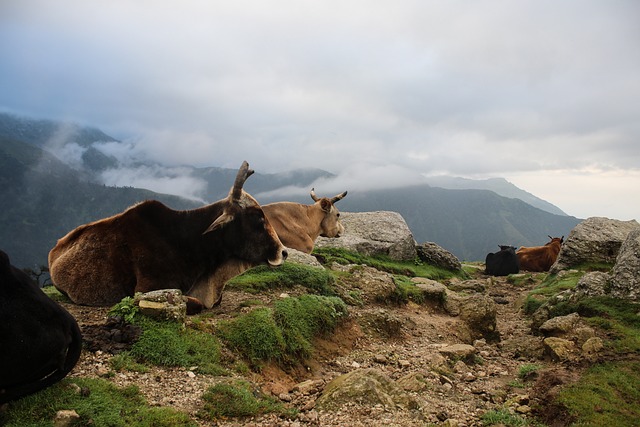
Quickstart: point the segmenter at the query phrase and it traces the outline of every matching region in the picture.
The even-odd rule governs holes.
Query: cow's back
[[[315,240],[320,232],[320,224],[321,218],[314,218],[309,215],[309,206],[297,203],[289,202],[279,202],[268,204],[262,206],[263,211],[274,229],[283,245],[309,254],[313,249]]]

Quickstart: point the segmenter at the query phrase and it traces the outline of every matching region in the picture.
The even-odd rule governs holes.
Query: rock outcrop
[[[416,242],[404,218],[398,212],[383,211],[354,213],[341,212],[341,221],[346,231],[340,237],[331,239],[320,237],[315,242],[315,247],[340,247],[361,253],[368,256],[381,255],[386,255],[395,260],[414,260],[416,256]]]
[[[599,217],[591,217],[577,225],[570,233],[563,245],[560,253],[555,263],[550,269],[550,273],[555,274],[561,271],[586,263],[605,263],[612,264],[616,261],[621,245],[632,230],[640,228],[640,224],[636,220],[622,221]]]
[[[462,265],[456,256],[433,242],[426,242],[416,246],[417,255],[420,260],[428,264],[453,271],[458,271],[462,269]]]
[[[618,298],[629,299],[635,301],[640,301],[640,228],[636,228],[630,232],[622,245],[614,267],[611,272],[610,289],[611,287],[611,295]]]

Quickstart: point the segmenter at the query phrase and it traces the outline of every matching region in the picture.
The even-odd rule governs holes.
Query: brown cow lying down
[[[280,266],[288,254],[256,200],[242,189],[245,181],[253,172],[244,161],[227,198],[197,209],[186,211],[175,211],[156,201],[146,201],[136,205],[117,215],[78,227],[63,237],[49,253],[49,265],[52,280],[55,286],[75,303],[98,306],[112,305],[137,292],[177,288],[190,297],[190,313],[202,307],[210,308],[221,301],[223,288],[227,280],[254,266],[267,263],[272,266]]]
[[[65,377],[75,366],[80,356],[82,347],[82,337],[76,320],[62,307],[45,295],[31,279],[22,271],[12,266],[6,253],[0,250],[0,404],[15,400],[50,386]]]
[[[338,237],[344,232],[344,228],[339,219],[340,214],[334,204],[346,196],[346,191],[332,198],[318,198],[312,188],[310,194],[315,203],[311,205],[307,205],[290,202],[280,202],[263,205],[263,210],[276,231],[280,239],[285,246],[307,253],[311,253],[318,236],[333,238]]]
[[[548,236],[551,240],[543,246],[533,247],[522,247],[516,252],[521,270],[536,272],[541,272],[548,271],[555,262],[560,251],[564,236],[560,238]]]

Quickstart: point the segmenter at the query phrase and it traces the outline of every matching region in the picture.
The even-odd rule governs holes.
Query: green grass
[[[232,381],[234,382],[216,384],[208,389],[203,396],[204,406],[198,414],[200,418],[212,421],[223,418],[236,417],[249,417],[267,413],[276,413],[290,418],[294,416],[297,411],[288,409],[274,398],[265,395],[246,381]]]
[[[272,361],[285,364],[294,363],[309,356],[312,349],[312,341],[314,337],[319,336],[332,332],[341,320],[348,315],[346,305],[340,298],[312,295],[304,295],[298,298],[287,298],[277,301],[272,308],[266,307],[260,307],[253,310],[232,320],[219,322],[217,334],[233,348],[247,358],[252,367],[259,367],[263,362]]]
[[[185,328],[181,324],[167,321],[159,321],[143,316],[136,316],[134,323],[142,327],[143,332],[140,337],[126,353],[132,357],[136,362],[153,364],[161,366],[175,366],[186,367],[197,366],[199,372],[207,374],[222,374],[224,370],[220,364],[220,344],[215,336],[206,332]]]
[[[74,379],[65,379],[51,387],[7,405],[6,411],[0,411],[0,425],[7,427],[37,427],[52,426],[55,413],[60,410],[75,410],[81,418],[75,425],[103,427],[160,427],[197,426],[188,415],[169,408],[149,407],[136,386],[120,388],[103,379],[76,378]]]
[[[547,275],[539,285],[528,294],[524,304],[524,310],[526,314],[531,314],[545,302],[550,298],[565,290],[574,288],[584,273],[583,271],[570,271],[560,275]]]
[[[111,365],[116,370],[131,370],[140,372],[144,371],[146,364],[174,367],[188,367],[197,366],[200,373],[217,375],[226,372],[220,363],[220,344],[216,337],[200,325],[196,318],[193,328],[187,328],[178,322],[156,320],[141,314],[135,305],[133,298],[126,297],[109,311],[109,315],[118,317],[129,323],[139,326],[142,330],[140,337],[129,349],[112,358]]]
[[[466,273],[462,272],[457,273],[442,268],[429,265],[417,260],[412,262],[408,261],[397,261],[385,256],[380,256],[370,257],[351,251],[339,248],[315,248],[313,254],[322,260],[323,264],[328,264],[332,262],[345,265],[348,264],[358,264],[367,265],[382,271],[412,277],[423,277],[435,280],[442,280],[457,277],[466,276]]]
[[[334,276],[330,272],[320,268],[291,263],[286,263],[276,269],[265,266],[261,266],[253,268],[240,275],[233,278],[227,284],[227,289],[237,289],[252,293],[259,293],[269,289],[278,288],[284,288],[288,289],[298,285],[305,287],[314,293],[321,295],[331,296],[336,294],[334,290],[335,280]]]
[[[640,417],[640,362],[613,362],[594,366],[587,371],[577,383],[563,389],[559,394],[558,401],[568,409],[575,419],[574,426],[638,426]]]
[[[493,410],[489,411],[482,415],[481,419],[484,426],[493,426],[516,427],[524,427],[536,425],[531,423],[530,421],[520,416],[510,413],[506,410]]]

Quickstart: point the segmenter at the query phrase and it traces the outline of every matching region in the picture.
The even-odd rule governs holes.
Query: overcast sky
[[[471,178],[501,177],[578,217],[604,216],[623,220],[640,219],[640,0],[379,1],[375,0],[270,1],[46,0],[0,0],[0,111],[40,118],[63,119],[94,126],[125,142],[130,154],[178,167],[184,164],[237,168],[245,158],[256,171],[267,173],[313,166],[339,174],[337,185],[326,192],[405,184],[419,180],[420,175],[446,174]]]

